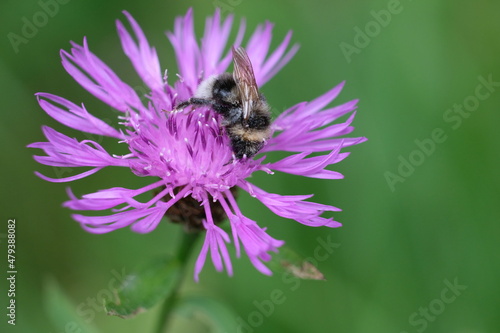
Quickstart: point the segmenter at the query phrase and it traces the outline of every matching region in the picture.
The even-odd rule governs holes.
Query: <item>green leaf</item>
[[[43,291],[44,309],[57,331],[88,333],[97,333],[98,331],[92,326],[84,322],[84,321],[76,312],[77,307],[64,292],[56,280],[52,276],[45,279],[43,286]]]
[[[224,304],[214,299],[203,296],[190,296],[181,299],[174,311],[177,314],[189,319],[193,318],[205,324],[210,328],[211,332],[224,333],[229,333],[236,332],[237,327],[237,323],[235,319],[237,316],[233,311]]]
[[[169,257],[167,258],[158,258],[141,266],[134,272],[128,275],[123,281],[119,289],[114,290],[114,299],[105,301],[104,307],[108,315],[118,316],[124,318],[130,318],[153,307],[155,304],[164,299],[172,292],[177,282],[181,275],[181,266],[178,260]]]
[[[315,266],[291,249],[285,245],[280,248],[278,253],[272,255],[272,260],[269,262],[267,264],[272,271],[276,273],[287,273],[301,279],[321,280],[325,280],[324,275]]]

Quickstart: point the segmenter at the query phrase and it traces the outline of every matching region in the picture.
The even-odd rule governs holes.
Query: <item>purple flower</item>
[[[321,179],[341,179],[343,175],[325,168],[346,158],[349,153],[341,152],[342,148],[364,142],[365,138],[339,138],[351,133],[357,100],[334,107],[327,107],[340,92],[344,82],[312,101],[300,103],[283,112],[272,123],[272,135],[261,152],[288,151],[291,155],[276,162],[266,162],[266,156],[258,155],[252,159],[235,159],[220,116],[208,107],[191,107],[181,112],[173,110],[175,105],[190,98],[204,78],[226,72],[232,60],[229,45],[239,46],[244,36],[245,22],[240,24],[236,39],[228,45],[228,40],[233,20],[232,16],[222,19],[219,11],[207,19],[205,32],[200,45],[194,35],[192,11],[176,19],[174,31],[167,34],[175,50],[179,67],[178,80],[172,85],[167,84],[167,73],[163,74],[155,49],[150,46],[138,24],[126,11],[133,35],[117,20],[117,27],[124,52],[149,90],[146,103],[104,63],[90,51],[85,38],[82,46],[72,42],[71,52],[61,51],[63,66],[72,77],[94,96],[122,113],[118,130],[90,114],[83,104],[79,106],[61,97],[46,93],[37,93],[40,106],[52,117],[66,126],[88,133],[115,138],[129,147],[126,155],[112,155],[95,141],[70,138],[48,127],[42,127],[48,142],[32,143],[29,147],[42,149],[47,155],[34,157],[39,163],[56,167],[91,167],[87,171],[65,178],[55,179],[36,173],[39,177],[52,182],[68,182],[83,178],[109,166],[127,167],[137,176],[152,177],[152,184],[138,189],[115,187],[77,197],[68,189],[70,200],[63,205],[73,210],[94,211],[112,210],[97,216],[74,214],[73,218],[88,232],[99,234],[130,226],[133,231],[140,233],[152,232],[165,216],[189,229],[206,230],[206,237],[195,266],[195,277],[197,281],[209,251],[215,268],[232,274],[232,268],[226,244],[231,242],[231,237],[217,224],[227,217],[230,222],[232,238],[239,258],[242,246],[255,268],[269,276],[271,272],[263,263],[271,259],[270,252],[275,251],[285,242],[273,238],[254,221],[244,216],[238,207],[235,197],[237,187],[259,200],[275,214],[309,226],[340,227],[341,223],[321,216],[324,211],[340,211],[334,207],[307,201],[312,195],[285,196],[266,192],[246,180],[257,170],[272,175],[274,171]],[[270,50],[273,25],[268,22],[257,27],[245,47],[253,65],[256,81],[260,87],[273,77],[293,56],[299,48],[296,44],[290,47],[291,31],[274,51]],[[153,192],[149,201],[142,202],[135,198],[146,192]],[[342,123],[332,124],[336,119],[350,113],[350,117]]]

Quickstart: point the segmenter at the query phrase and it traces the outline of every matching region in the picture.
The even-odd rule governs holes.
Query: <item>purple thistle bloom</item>
[[[128,167],[136,175],[155,179],[151,185],[137,189],[115,187],[77,197],[68,189],[70,200],[63,204],[70,209],[92,211],[113,210],[110,215],[90,216],[74,214],[73,218],[88,232],[99,234],[130,226],[133,231],[140,233],[152,232],[165,216],[192,229],[206,230],[205,241],[195,265],[195,278],[197,282],[209,251],[215,268],[220,272],[224,267],[231,276],[232,268],[226,244],[231,242],[230,236],[217,225],[227,216],[230,222],[232,237],[239,258],[242,246],[254,266],[265,275],[272,272],[263,264],[284,242],[273,238],[254,221],[244,216],[235,200],[236,188],[240,188],[259,200],[275,214],[309,226],[340,227],[341,223],[321,216],[323,212],[341,210],[331,206],[305,201],[313,195],[285,196],[266,192],[247,181],[254,171],[263,171],[269,174],[278,171],[301,176],[324,179],[341,179],[343,175],[325,168],[346,158],[349,153],[341,152],[342,148],[364,142],[365,138],[338,138],[351,133],[357,100],[330,108],[326,108],[342,90],[342,83],[313,101],[300,103],[283,112],[272,124],[273,135],[260,152],[287,151],[293,154],[272,164],[261,155],[253,159],[235,159],[229,140],[221,123],[221,116],[206,106],[191,107],[182,112],[172,111],[176,105],[192,97],[198,86],[205,78],[226,72],[232,60],[228,40],[233,21],[232,15],[222,20],[219,10],[208,19],[200,46],[194,34],[192,11],[176,19],[174,31],[167,34],[175,50],[180,73],[173,87],[167,83],[167,74],[163,75],[155,49],[150,46],[142,30],[129,13],[124,12],[132,29],[131,35],[119,20],[117,26],[123,49],[140,77],[150,90],[145,106],[136,92],[90,51],[85,38],[82,46],[72,42],[71,52],[61,51],[62,63],[67,72],[88,91],[108,105],[123,113],[120,117],[122,128],[117,130],[87,112],[83,104],[79,106],[61,97],[46,93],[37,93],[40,106],[52,117],[64,125],[83,132],[115,138],[127,145],[130,153],[122,156],[110,154],[95,141],[70,138],[48,127],[42,127],[48,142],[32,143],[29,147],[42,149],[48,156],[33,156],[39,163],[57,167],[92,167],[87,171],[70,177],[55,179],[36,173],[39,177],[52,182],[68,182],[86,177],[108,166]],[[270,52],[273,24],[266,23],[256,28],[245,48],[252,62],[257,83],[260,87],[273,77],[298,51],[297,44],[290,47],[291,31],[275,50]],[[245,25],[242,21],[235,41],[230,45],[239,46],[244,36]],[[134,197],[152,191],[152,200],[141,202]],[[343,123],[331,124],[338,118],[349,113],[350,117]]]

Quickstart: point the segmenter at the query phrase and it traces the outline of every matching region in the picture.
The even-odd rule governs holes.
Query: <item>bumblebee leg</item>
[[[193,97],[188,100],[180,103],[175,107],[175,110],[182,109],[189,105],[205,105],[213,107],[214,105],[214,101],[198,98]]]
[[[200,105],[204,105],[213,107],[214,103],[212,100],[197,98],[194,97],[189,100],[190,104]]]
[[[191,104],[190,101],[190,100],[186,101],[180,103],[174,108],[175,110],[182,109]]]

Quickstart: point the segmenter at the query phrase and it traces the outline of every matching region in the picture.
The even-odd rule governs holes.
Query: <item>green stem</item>
[[[179,298],[179,291],[182,284],[187,267],[187,263],[190,255],[193,249],[197,239],[199,235],[199,232],[194,233],[182,232],[182,237],[181,242],[178,249],[177,255],[177,259],[182,265],[180,273],[172,292],[165,300],[162,306],[160,315],[158,319],[158,323],[155,332],[158,333],[163,333],[168,326],[169,323],[172,316],[172,312]]]

